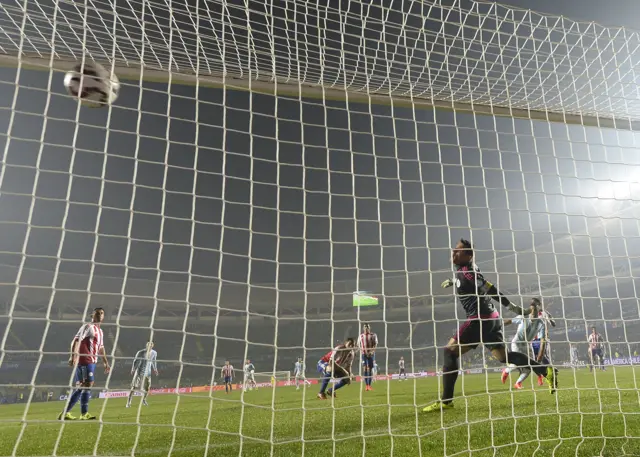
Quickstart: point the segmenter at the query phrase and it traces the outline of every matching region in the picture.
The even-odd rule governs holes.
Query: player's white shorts
[[[516,352],[522,353],[530,356],[531,351],[529,348],[529,344],[526,342],[518,340],[512,340],[511,345],[511,351]]]
[[[295,379],[303,379],[303,380],[307,378],[305,377],[304,373],[297,373],[293,376],[295,376]]]
[[[151,381],[151,376],[145,376],[139,372],[135,372],[132,382],[131,388],[139,390],[141,389],[145,391],[149,389]]]
[[[243,383],[247,383],[249,381],[256,383],[255,382],[254,374],[252,373],[244,373],[244,378]]]

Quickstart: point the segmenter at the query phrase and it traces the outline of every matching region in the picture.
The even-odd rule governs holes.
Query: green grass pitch
[[[96,422],[55,422],[63,402],[34,403],[27,409],[24,430],[22,420],[26,405],[0,405],[0,455],[40,456],[53,454],[56,441],[61,436],[55,455],[94,455],[94,446],[97,455],[176,456],[345,456],[493,456],[618,456],[640,455],[640,407],[637,386],[640,382],[640,374],[626,367],[590,374],[588,370],[563,370],[560,374],[560,392],[552,396],[545,387],[516,392],[501,384],[497,373],[459,377],[455,408],[442,414],[422,414],[421,407],[437,397],[437,378],[374,383],[374,392],[363,392],[359,383],[343,388],[335,402],[316,400],[317,386],[306,387],[306,392],[289,387],[230,394],[216,392],[211,395],[158,395],[149,398],[150,406],[139,408],[139,396],[131,409],[125,409],[125,399],[91,400],[90,411],[102,418]]]

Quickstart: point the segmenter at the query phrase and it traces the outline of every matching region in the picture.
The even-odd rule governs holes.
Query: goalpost
[[[291,380],[291,371],[279,371],[271,373],[261,373],[257,372],[253,375],[258,386],[263,385],[269,385],[272,387],[277,387],[279,382],[281,382],[283,386]]]
[[[388,2],[224,1],[23,1],[0,3],[0,432],[0,455],[369,455],[640,455],[639,386],[634,366],[639,362],[640,155],[639,34],[482,2],[446,0]],[[451,250],[460,238],[472,240],[477,266],[513,303],[525,305],[538,296],[557,323],[550,333],[553,363],[560,368],[560,389],[554,396],[528,383],[521,392],[499,382],[501,366],[479,348],[463,356],[453,410],[427,415],[421,408],[439,398],[443,348],[466,317],[452,293],[439,285],[452,275]],[[90,407],[95,423],[56,422],[72,384],[67,362],[70,341],[94,307],[105,308],[104,341],[113,371],[105,375],[99,363]],[[346,337],[357,337],[366,321],[378,335],[378,371],[390,374],[369,393],[357,379],[328,400],[316,399],[317,361]],[[63,92],[63,74],[82,58],[97,61],[117,74],[123,86],[116,104],[100,110],[85,109]],[[261,389],[248,396],[220,386],[224,362],[233,364],[239,384],[245,360],[258,360],[266,376],[289,381],[295,362],[302,360],[309,389]],[[149,405],[124,410],[133,356],[151,340],[158,353],[158,375],[152,375]],[[603,336],[603,367],[589,368],[587,339],[592,327]],[[355,292],[377,297],[366,306],[352,299]],[[394,382],[403,356],[408,382]],[[352,374],[360,374],[358,353]],[[503,319],[516,317],[501,308]]]

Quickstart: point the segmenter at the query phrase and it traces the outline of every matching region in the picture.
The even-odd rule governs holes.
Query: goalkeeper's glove
[[[452,286],[453,286],[453,281],[451,279],[447,279],[441,283],[441,287],[444,288],[448,288]]]

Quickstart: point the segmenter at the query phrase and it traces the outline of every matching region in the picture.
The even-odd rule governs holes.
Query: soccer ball
[[[69,94],[80,99],[81,104],[90,107],[102,107],[113,103],[117,99],[120,88],[120,83],[116,75],[107,70],[101,65],[97,63],[87,61],[83,64],[79,63],[71,70],[65,74],[64,83],[66,89]]]

